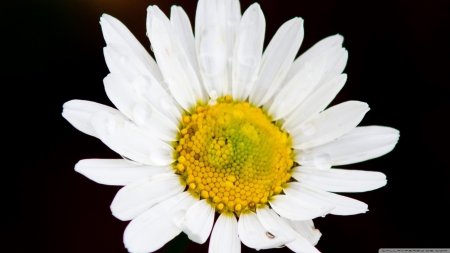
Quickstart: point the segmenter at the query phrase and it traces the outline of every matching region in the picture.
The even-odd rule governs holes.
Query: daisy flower
[[[104,55],[110,74],[103,79],[106,92],[116,109],[90,101],[74,100],[65,103],[62,115],[77,129],[99,139],[124,159],[85,159],[76,164],[75,170],[97,183],[122,186],[111,204],[112,214],[120,220],[131,221],[124,232],[124,243],[129,252],[154,252],[183,231],[194,242],[202,244],[210,237],[209,252],[240,252],[241,243],[257,250],[286,246],[295,252],[319,252],[315,247],[321,235],[311,220],[327,214],[346,215],[366,213],[368,204],[332,192],[362,192],[376,189],[386,184],[386,176],[379,172],[339,169],[330,167],[357,163],[384,155],[396,145],[399,135],[398,130],[380,126],[356,127],[370,107],[364,102],[350,101],[326,108],[347,81],[344,71],[348,56],[341,35],[326,37],[296,59],[304,35],[303,20],[297,17],[286,22],[278,30],[264,51],[265,19],[258,3],[252,5],[241,15],[239,0],[199,0],[197,9],[194,36],[189,19],[181,7],[173,6],[169,18],[156,6],[148,7],[147,32],[156,61],[121,22],[109,15],[103,15],[100,21],[106,44]]]

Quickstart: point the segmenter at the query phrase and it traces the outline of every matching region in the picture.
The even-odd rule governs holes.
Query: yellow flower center
[[[186,182],[189,192],[193,195],[207,200],[219,212],[231,211],[238,215],[245,210],[255,211],[255,208],[265,205],[272,196],[281,192],[283,184],[291,178],[290,170],[293,165],[292,143],[288,134],[271,121],[270,117],[259,108],[253,106],[246,102],[233,101],[228,95],[218,99],[214,106],[209,105],[197,106],[190,115],[183,116],[180,139],[175,143],[175,157],[177,161],[173,164],[176,171]]]

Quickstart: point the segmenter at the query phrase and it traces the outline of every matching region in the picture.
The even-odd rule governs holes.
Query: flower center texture
[[[215,105],[199,105],[183,118],[180,126],[181,132],[180,136],[175,144],[175,155],[176,161],[173,166],[186,182],[188,192],[197,197],[207,200],[219,213],[228,212],[234,212],[238,215],[244,211],[255,211],[257,207],[264,206],[273,195],[279,194],[282,190],[282,185],[292,177],[290,171],[293,165],[292,141],[288,134],[279,127],[262,109],[245,102],[233,101],[231,97],[228,95],[217,99]]]

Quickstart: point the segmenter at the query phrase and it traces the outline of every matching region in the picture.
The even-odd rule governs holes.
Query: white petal
[[[105,112],[98,112],[91,117],[91,122],[99,138],[110,148],[121,155],[140,163],[148,165],[152,165],[161,166],[171,164],[174,160],[172,156],[173,148],[168,144],[155,138],[149,136],[145,134],[131,122],[125,121],[122,117]]]
[[[151,176],[162,173],[169,172],[171,168],[170,166],[153,166],[134,164],[124,159],[85,159],[79,161],[75,166],[75,171],[98,183],[108,185],[119,185],[123,186],[142,178]]]
[[[329,49],[337,46],[341,46],[343,42],[343,37],[337,33],[336,35],[330,36],[320,41],[310,48],[296,59],[293,64],[286,77],[285,82],[287,82],[293,77],[304,67],[306,62],[320,56]]]
[[[236,38],[241,18],[241,12],[239,0],[225,0],[226,29],[227,51],[227,65],[228,73],[227,94],[232,94],[232,80],[233,58]]]
[[[378,172],[354,170],[335,169],[323,170],[319,170],[315,168],[311,168],[306,166],[294,167],[292,175],[295,179],[302,183],[328,191],[335,192],[361,192],[370,191],[382,187],[387,184],[386,176],[382,173]]]
[[[188,235],[189,239],[197,243],[201,244],[205,243],[209,236],[213,225],[214,219],[214,215],[215,211],[213,207],[204,199],[197,202],[189,208],[183,217],[175,222],[180,229]]]
[[[304,150],[297,155],[297,162],[302,165],[315,165],[315,157],[325,154],[329,155],[331,165],[343,165],[356,163],[379,157],[391,151],[395,146],[399,137],[399,131],[390,127],[374,126],[367,126],[363,127],[357,127],[338,139],[324,145]]]
[[[138,57],[144,61],[148,67],[148,69],[152,74],[158,81],[163,81],[162,76],[160,71],[157,65],[154,60],[145,49],[128,29],[120,21],[113,17],[104,13],[100,20],[102,30],[106,43],[114,43],[126,46],[134,51]]]
[[[273,199],[269,201],[272,208],[280,215],[286,218],[293,220],[307,220],[315,218],[320,216],[324,216],[329,213],[335,207],[331,205],[318,204],[314,204],[310,203],[298,198],[292,198],[288,196],[284,195],[278,195],[273,197]]]
[[[317,244],[321,236],[322,235],[318,229],[315,229],[314,224],[312,220],[300,221],[294,221],[281,217],[283,220],[297,232],[306,239],[313,245]]]
[[[343,48],[339,48],[335,53],[326,66],[327,72],[317,86],[316,89],[320,88],[323,84],[334,78],[342,73],[346,66],[346,65],[348,58],[348,51]]]
[[[206,101],[206,97],[203,93],[200,83],[194,69],[190,63],[187,55],[170,22],[161,10],[156,6],[150,6],[148,9],[147,28],[155,55],[162,73],[164,77],[164,81],[168,86],[172,94],[177,101],[185,110],[189,110],[199,100]]]
[[[222,213],[216,221],[214,228],[212,232],[210,241],[209,246],[209,253],[229,253],[231,252],[236,253],[240,253],[241,249],[240,240],[238,236],[238,223],[234,214]]]
[[[116,195],[110,207],[114,216],[121,220],[131,220],[155,205],[183,191],[185,186],[181,183],[180,176],[172,173],[162,173],[135,181],[120,189]]]
[[[65,103],[64,102],[62,116],[77,129],[82,132],[91,136],[98,137],[90,121],[92,116],[96,113],[100,111],[105,111],[115,115],[126,117],[122,113],[115,109],[101,104],[89,101],[81,100],[72,100]]]
[[[257,250],[263,249],[276,248],[281,246],[294,240],[293,236],[281,230],[276,230],[276,234],[272,234],[263,227],[256,214],[252,212],[246,213],[241,213],[238,223],[238,230],[239,236],[243,244],[249,247],[253,248]]]
[[[171,13],[170,20],[175,32],[177,35],[185,53],[188,58],[191,65],[196,73],[197,76],[200,76],[197,60],[195,44],[195,41],[190,21],[186,13],[181,7],[177,6],[171,6]]]
[[[347,79],[347,75],[343,74],[336,77],[331,80],[315,91],[314,91],[296,108],[294,110],[290,115],[286,116],[283,124],[283,128],[290,132],[294,130],[299,126],[300,126],[306,121],[310,119],[326,108],[328,105],[335,97],[344,85]]]
[[[291,132],[294,145],[292,146],[297,149],[303,149],[318,146],[324,144],[342,136],[357,126],[360,122],[369,108],[366,103],[355,101],[348,101],[332,107],[319,114],[317,117],[303,124]]]
[[[276,33],[265,51],[262,60],[258,79],[255,84],[249,98],[251,103],[260,106],[269,100],[277,90],[290,68],[302,42],[304,33],[303,26],[303,20],[300,18],[294,18],[281,26]]]
[[[104,79],[105,90],[111,101],[115,104],[117,108],[131,119],[151,137],[168,141],[175,141],[176,135],[178,131],[178,127],[171,120],[149,104],[146,101],[137,91],[132,85],[118,75],[110,74]]]
[[[265,19],[259,4],[254,3],[244,13],[238,29],[237,34],[233,57],[232,82],[232,94],[233,98],[244,101],[250,93],[257,79],[262,55],[265,30]]]
[[[275,121],[284,117],[297,108],[310,93],[319,81],[325,72],[325,57],[319,57],[313,61],[304,63],[306,66],[300,71],[297,74],[297,75],[278,92],[275,95],[274,100],[268,111],[270,115],[273,115]]]
[[[357,200],[329,192],[303,184],[296,182],[288,183],[288,187],[283,190],[287,195],[296,198],[301,199],[312,204],[332,205],[336,207],[329,213],[337,215],[351,215],[355,214],[364,213],[367,211],[367,204]]]
[[[316,248],[312,246],[310,242],[301,235],[290,226],[271,209],[267,207],[262,209],[257,209],[257,215],[259,220],[265,229],[267,229],[272,235],[276,235],[279,231],[283,231],[282,233],[288,234],[293,238],[292,242],[287,243],[286,246],[295,252],[313,252],[317,253],[319,252]]]
[[[180,233],[181,229],[174,224],[173,219],[175,213],[181,209],[188,209],[196,200],[187,191],[174,196],[155,206],[131,221],[125,230],[124,235],[124,243],[129,252],[153,252],[157,250]]]
[[[195,35],[196,49],[201,76],[202,76],[204,85],[208,93],[215,89],[219,96],[222,96],[228,93],[227,87],[228,83],[227,41],[226,34],[227,27],[226,20],[226,10],[225,1],[207,0],[201,0],[198,2],[195,22]]]

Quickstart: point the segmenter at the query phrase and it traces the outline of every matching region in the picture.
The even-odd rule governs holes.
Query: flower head
[[[280,27],[263,53],[265,19],[258,4],[252,5],[241,15],[238,0],[199,0],[193,37],[190,21],[181,7],[172,6],[170,21],[156,5],[148,7],[147,30],[157,63],[121,22],[107,14],[101,17],[102,30],[107,45],[104,49],[105,60],[111,73],[104,79],[106,93],[117,109],[87,101],[73,100],[64,104],[63,116],[80,131],[98,138],[124,159],[88,159],[80,161],[74,169],[98,183],[122,186],[111,204],[112,214],[122,220],[132,220],[124,232],[124,244],[130,252],[153,252],[184,231],[193,242],[204,243],[211,234],[209,252],[240,252],[240,242],[257,250],[285,246],[296,252],[319,252],[314,246],[321,236],[311,219],[328,214],[345,215],[365,213],[368,206],[364,203],[331,192],[364,192],[384,186],[387,180],[383,173],[330,168],[334,166],[352,164],[381,156],[392,150],[398,139],[398,130],[379,126],[356,127],[369,109],[367,103],[350,101],[326,108],[347,81],[344,71],[348,55],[342,46],[343,36],[336,35],[323,39],[295,60],[303,38],[303,19],[293,18]],[[214,224],[215,213],[219,217]]]

